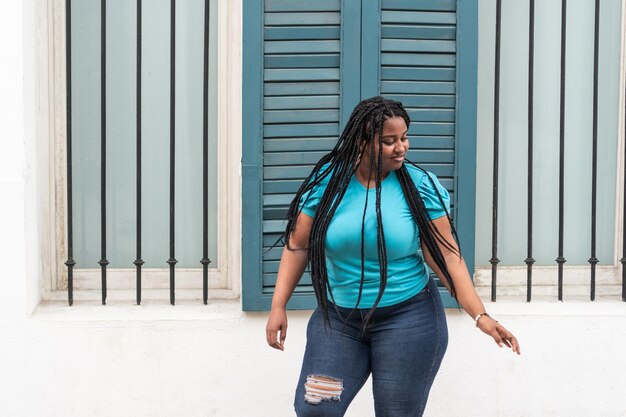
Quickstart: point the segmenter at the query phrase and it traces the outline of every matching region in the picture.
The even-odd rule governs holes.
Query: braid
[[[461,257],[460,246],[458,250],[440,234],[441,233],[431,220],[430,216],[420,195],[405,165],[398,170],[398,177],[410,210],[416,222],[421,238],[436,264],[442,272],[449,283],[451,291],[451,295],[456,298],[456,289],[448,270],[447,265],[439,247],[438,243],[440,243],[449,250]],[[457,242],[459,241],[458,236],[446,207],[440,194],[432,179],[422,168],[410,161],[409,163],[424,172],[431,182],[431,184],[436,193],[450,223],[453,235]]]
[[[372,97],[361,102],[355,107],[334,149],[320,159],[298,190],[288,209],[286,230],[278,241],[284,239],[286,250],[299,250],[291,247],[289,241],[302,207],[311,196],[313,188],[328,177],[326,188],[319,202],[310,233],[308,249],[309,268],[318,304],[321,308],[325,322],[329,325],[328,306],[329,297],[339,314],[331,288],[328,284],[328,275],[325,252],[325,243],[328,227],[345,194],[352,177],[358,167],[363,149],[369,142],[374,150],[374,139],[378,137],[378,154],[376,159],[369,157],[368,186],[374,176],[377,235],[377,251],[380,274],[379,291],[375,302],[368,312],[363,321],[362,331],[365,331],[383,295],[387,284],[388,264],[381,206],[382,176],[383,172],[382,133],[385,120],[392,117],[402,117],[409,128],[410,120],[406,111],[399,102],[378,97]],[[456,296],[456,292],[437,242],[449,249],[457,252],[450,242],[446,240],[432,223],[423,201],[404,164],[398,173],[402,189],[423,241],[436,263],[450,283],[452,296]],[[360,248],[361,262],[361,274],[357,302],[347,318],[357,309],[361,300],[365,278],[365,222],[368,204],[369,191],[366,195],[362,219]],[[438,196],[449,219],[449,215],[437,190]],[[299,203],[306,192],[304,204]],[[453,227],[454,238],[459,240]]]

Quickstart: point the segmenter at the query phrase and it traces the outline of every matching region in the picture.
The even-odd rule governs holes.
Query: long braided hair
[[[366,328],[383,295],[387,282],[387,258],[381,208],[382,154],[382,133],[384,121],[393,117],[403,117],[408,129],[410,122],[409,116],[400,102],[377,96],[362,101],[354,109],[334,149],[320,159],[299,189],[290,205],[286,218],[287,224],[284,234],[285,245],[288,250],[294,250],[289,245],[290,237],[295,227],[297,218],[301,211],[300,201],[304,195],[329,176],[328,184],[320,200],[313,222],[308,245],[308,259],[312,281],[318,303],[322,310],[325,322],[329,324],[328,311],[328,294],[334,304],[334,298],[328,280],[325,251],[325,240],[328,227],[337,209],[360,162],[363,149],[369,142],[371,151],[375,149],[373,141],[378,140],[378,154],[376,158],[370,157],[368,183],[374,175],[375,183],[377,234],[377,247],[380,272],[380,289],[375,302],[363,320],[363,331]],[[430,222],[431,218],[405,164],[397,172],[400,184],[412,215],[417,225],[421,239],[449,283],[452,296],[456,298],[456,291],[438,242],[461,258],[460,245],[458,250],[444,238],[436,226]],[[364,280],[364,234],[368,192],[366,197],[361,230],[361,277],[356,309],[361,299]],[[424,172],[435,190],[449,220],[454,238],[459,240],[444,202],[431,177],[419,166],[405,159],[414,166]],[[310,192],[304,199],[309,198]]]

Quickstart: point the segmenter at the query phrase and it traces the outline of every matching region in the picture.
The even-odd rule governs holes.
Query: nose
[[[395,145],[394,149],[395,153],[403,153],[404,151],[404,145],[401,139],[395,141]]]

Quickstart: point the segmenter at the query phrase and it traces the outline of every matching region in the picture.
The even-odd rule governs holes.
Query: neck
[[[368,188],[375,188],[376,170],[375,166],[372,172],[372,177],[368,185],[369,167],[369,162],[367,163],[360,163],[355,171],[355,175],[358,181],[364,186]],[[383,169],[381,181],[385,179],[390,172]]]

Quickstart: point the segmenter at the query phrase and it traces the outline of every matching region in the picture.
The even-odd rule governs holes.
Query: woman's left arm
[[[464,259],[457,254],[440,243],[438,245],[444,257],[448,271],[454,283],[456,291],[456,298],[465,311],[474,319],[478,315],[486,312],[483,304],[476,292],[466,265]],[[493,337],[494,341],[501,347],[505,345],[518,354],[521,354],[519,344],[515,336],[495,320],[488,316],[482,315],[478,320],[477,325],[483,332]],[[452,235],[449,219],[445,216],[434,220],[431,223],[452,247],[458,250],[458,247]],[[445,286],[450,290],[450,286],[446,278],[436,264],[426,246],[420,242],[425,261],[428,265],[437,275]]]

